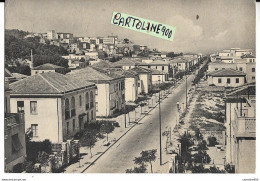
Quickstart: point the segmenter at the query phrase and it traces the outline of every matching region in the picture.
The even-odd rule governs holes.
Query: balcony
[[[21,124],[24,124],[24,114],[22,113],[5,113],[5,129],[11,129],[11,128]]]
[[[233,124],[233,126],[236,138],[237,137],[255,137],[256,129],[256,118],[254,117],[250,117],[248,113],[252,111],[248,109],[245,109],[239,110],[235,108],[235,118]]]

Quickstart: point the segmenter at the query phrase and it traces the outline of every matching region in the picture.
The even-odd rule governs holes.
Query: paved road
[[[84,172],[91,173],[125,173],[125,170],[134,166],[133,159],[138,156],[142,150],[157,149],[159,153],[159,136],[158,105],[154,110],[149,113],[142,121],[131,130],[120,140],[112,147],[90,167]],[[166,130],[165,127],[168,126],[174,126],[176,121],[175,117],[176,117],[177,108],[176,104],[179,100],[180,103],[185,102],[185,80],[178,88],[174,90],[174,93],[169,95],[169,97],[162,101],[161,107],[162,123],[162,132]],[[191,82],[194,78],[194,74],[188,77],[188,90],[191,86]],[[163,163],[167,161],[169,160],[163,160]],[[163,149],[165,146],[163,141],[163,143]]]

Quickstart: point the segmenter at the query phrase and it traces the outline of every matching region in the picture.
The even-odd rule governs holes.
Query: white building
[[[245,81],[246,74],[240,71],[232,69],[226,69],[222,70],[218,70],[211,72],[207,74],[208,80],[208,85],[222,86],[225,87],[235,87],[240,86],[244,84],[245,84],[246,79]]]
[[[54,143],[59,143],[71,138],[78,132],[84,129],[84,125],[88,124],[90,121],[94,121],[96,113],[95,106],[95,93],[96,87],[94,83],[79,80],[75,82],[61,74],[53,72],[47,72],[49,73],[38,74],[10,84],[11,90],[10,97],[11,113],[24,113],[25,117],[25,131],[31,129],[33,136],[33,141],[41,141],[48,139]]]
[[[95,93],[96,95],[96,115],[102,117],[106,117],[110,116],[119,111],[122,111],[125,107],[125,86],[124,77],[111,71],[107,70],[103,70],[99,68],[95,67],[88,67],[70,72],[67,76],[76,82],[81,80],[85,81],[89,81],[95,83],[97,87],[97,89]]]
[[[57,38],[55,31],[56,30],[49,30],[51,31],[47,31],[47,39],[52,40],[57,39],[56,36]]]
[[[59,69],[64,69],[64,67],[59,66],[48,63],[46,64],[45,64],[35,67],[32,69],[31,70],[31,75],[35,75],[41,73],[51,72],[55,72]]]

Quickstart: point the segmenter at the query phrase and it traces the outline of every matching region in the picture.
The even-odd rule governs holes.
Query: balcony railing
[[[24,122],[24,113],[5,113],[5,128],[9,128],[13,126],[20,125],[18,124],[23,124]]]
[[[248,133],[255,133],[256,131],[256,118],[254,117],[249,117],[247,113],[249,111],[245,111],[245,109],[242,110],[242,117],[239,111],[235,108],[235,117],[233,125],[234,130],[239,134]]]

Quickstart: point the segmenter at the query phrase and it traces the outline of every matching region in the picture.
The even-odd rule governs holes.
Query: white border
[[[212,180],[235,180],[250,179],[256,178],[260,179],[259,174],[259,155],[260,151],[259,146],[259,137],[257,140],[257,147],[256,151],[257,155],[257,167],[256,174],[220,174],[216,175],[212,174],[174,174],[137,174],[8,174],[4,173],[4,132],[3,134],[4,122],[3,120],[4,116],[4,98],[4,81],[3,83],[4,77],[4,27],[4,4],[0,2],[0,55],[1,65],[0,69],[1,75],[1,93],[0,100],[1,104],[0,119],[1,119],[0,124],[0,170],[0,179],[15,179],[38,180],[66,180],[77,180],[81,179],[86,180],[105,180],[103,181],[112,180],[125,180],[129,181],[136,180],[164,180],[201,180]],[[260,53],[259,49],[260,45],[260,34],[259,36],[260,28],[259,24],[260,20],[260,3],[256,3],[257,11],[256,28],[257,28],[256,32],[258,32],[256,36],[256,46],[257,68],[260,72],[260,66],[258,60]],[[257,70],[257,80],[260,80],[260,74]],[[257,133],[259,130],[260,121],[257,125]],[[257,98],[260,94],[257,90]],[[257,99],[257,110],[259,106]],[[258,110],[257,112],[257,118],[259,118]]]

